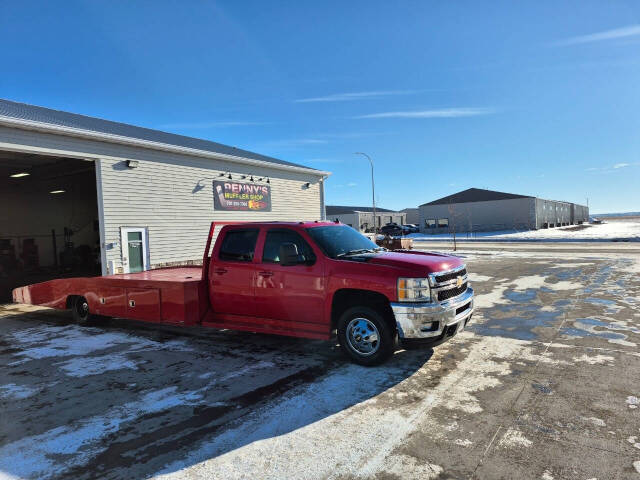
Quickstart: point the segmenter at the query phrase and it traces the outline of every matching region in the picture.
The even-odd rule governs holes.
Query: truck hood
[[[435,253],[417,252],[413,253],[393,252],[382,252],[368,258],[367,263],[390,266],[410,270],[414,270],[421,275],[430,273],[450,270],[465,264],[461,258],[453,256]]]

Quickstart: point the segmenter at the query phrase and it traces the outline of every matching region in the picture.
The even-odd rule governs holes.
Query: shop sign
[[[271,196],[270,185],[262,185],[250,183],[242,183],[230,181],[216,181],[213,182],[214,196],[214,210],[239,211],[263,211],[267,212],[271,211]]]

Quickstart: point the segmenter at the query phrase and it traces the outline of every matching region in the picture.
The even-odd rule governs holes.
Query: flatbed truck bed
[[[180,267],[152,270],[136,273],[112,275],[97,277],[83,277],[59,279],[22,287],[14,290],[15,301],[60,309],[71,308],[74,295],[81,295],[85,297],[92,313],[105,316],[120,317],[159,323],[178,324],[187,326],[198,324],[208,309],[208,303],[202,278],[202,267]]]

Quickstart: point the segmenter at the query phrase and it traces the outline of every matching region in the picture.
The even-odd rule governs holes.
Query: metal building
[[[51,109],[0,99],[0,298],[17,282],[31,283],[63,275],[83,275],[132,272],[157,267],[200,262],[210,221],[316,220],[324,216],[323,182],[329,173],[289,162],[213,142]]]
[[[326,205],[326,219],[332,221],[339,221],[363,232],[373,229],[374,222],[373,215],[373,207],[344,206]],[[376,220],[375,224],[377,228],[392,223],[402,224],[406,223],[406,213],[380,208],[376,208]]]
[[[419,208],[414,207],[412,208],[406,208],[401,210],[400,212],[405,213],[406,213],[406,223],[419,225],[420,221]]]
[[[472,232],[510,230],[529,230],[577,224],[588,222],[588,207],[568,202],[543,199],[531,196],[507,193],[474,188],[466,190],[420,205],[420,227],[422,232],[427,233]]]

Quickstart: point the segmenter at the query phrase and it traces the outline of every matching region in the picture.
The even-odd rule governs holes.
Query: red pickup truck
[[[99,277],[58,279],[18,288],[13,291],[13,301],[70,310],[78,323],[88,322],[94,315],[118,317],[166,324],[193,325],[329,340],[336,329],[339,342],[346,353],[355,362],[366,365],[378,365],[394,353],[397,343],[431,346],[444,342],[466,326],[473,314],[473,291],[469,284],[465,265],[459,257],[413,251],[391,252],[379,247],[351,227],[339,223],[321,222],[282,223],[278,222],[224,224],[210,253],[216,225],[214,221],[209,232],[201,267],[171,268]]]

